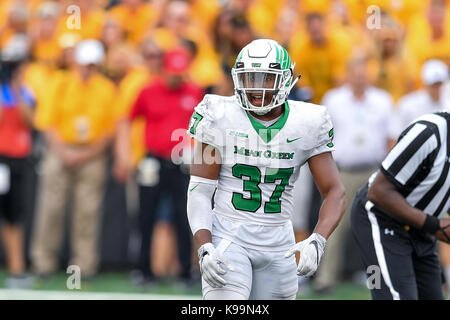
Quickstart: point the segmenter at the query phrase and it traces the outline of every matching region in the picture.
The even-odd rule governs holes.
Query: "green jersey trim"
[[[287,101],[285,103],[285,109],[282,115],[275,123],[268,127],[265,127],[264,125],[257,121],[247,112],[246,113],[253,127],[257,133],[265,143],[270,142],[275,136],[284,126],[287,120],[290,110]]]

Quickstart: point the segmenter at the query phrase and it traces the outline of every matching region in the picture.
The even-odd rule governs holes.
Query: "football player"
[[[203,100],[194,110],[187,133],[195,139],[193,163],[190,168],[191,177],[188,192],[187,210],[190,225],[198,251],[201,275],[203,299],[295,299],[298,288],[297,275],[310,276],[316,272],[325,248],[327,239],[336,227],[345,209],[345,192],[331,153],[334,149],[332,123],[325,107],[286,99],[299,77],[294,78],[294,66],[287,51],[274,40],[258,39],[245,46],[239,54],[232,70],[235,95],[228,97],[206,94]],[[295,244],[293,228],[290,219],[293,207],[293,185],[299,175],[300,167],[307,161],[323,200],[318,222],[311,236],[303,241]],[[301,252],[298,267],[295,258],[295,252]]]

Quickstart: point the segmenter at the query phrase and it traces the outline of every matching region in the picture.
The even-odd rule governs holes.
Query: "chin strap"
[[[295,79],[289,88],[289,92],[288,90],[289,93],[293,87],[294,87],[297,82],[301,77],[301,74],[299,74]]]
[[[271,111],[272,109],[276,107],[275,105],[273,108],[263,111],[249,110],[251,111],[258,115],[264,115]]]

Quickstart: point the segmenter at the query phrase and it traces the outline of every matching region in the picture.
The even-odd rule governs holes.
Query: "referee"
[[[401,134],[397,143],[382,163],[380,169],[369,179],[369,183],[358,191],[351,208],[351,229],[360,249],[365,267],[374,266],[378,267],[381,275],[379,285],[370,290],[374,300],[399,299],[443,299],[441,271],[437,250],[436,239],[450,243],[450,219],[441,217],[448,212],[450,191],[450,111],[424,115],[413,122]]]

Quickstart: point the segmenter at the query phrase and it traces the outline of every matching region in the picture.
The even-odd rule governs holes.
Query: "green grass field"
[[[145,289],[136,287],[132,282],[129,273],[101,273],[93,279],[87,282],[81,282],[81,290],[68,290],[66,284],[68,275],[62,272],[56,274],[46,281],[36,281],[34,287],[28,290],[18,290],[6,289],[5,285],[5,281],[7,274],[5,270],[0,270],[0,299],[92,299],[99,300],[108,299],[166,299],[170,300],[181,299],[201,299],[201,290],[200,283],[190,288],[180,287],[175,281],[169,280],[164,280],[153,286]],[[369,291],[364,287],[350,283],[342,283],[331,294],[318,296],[307,291],[297,299],[352,300],[365,300],[370,299]]]

